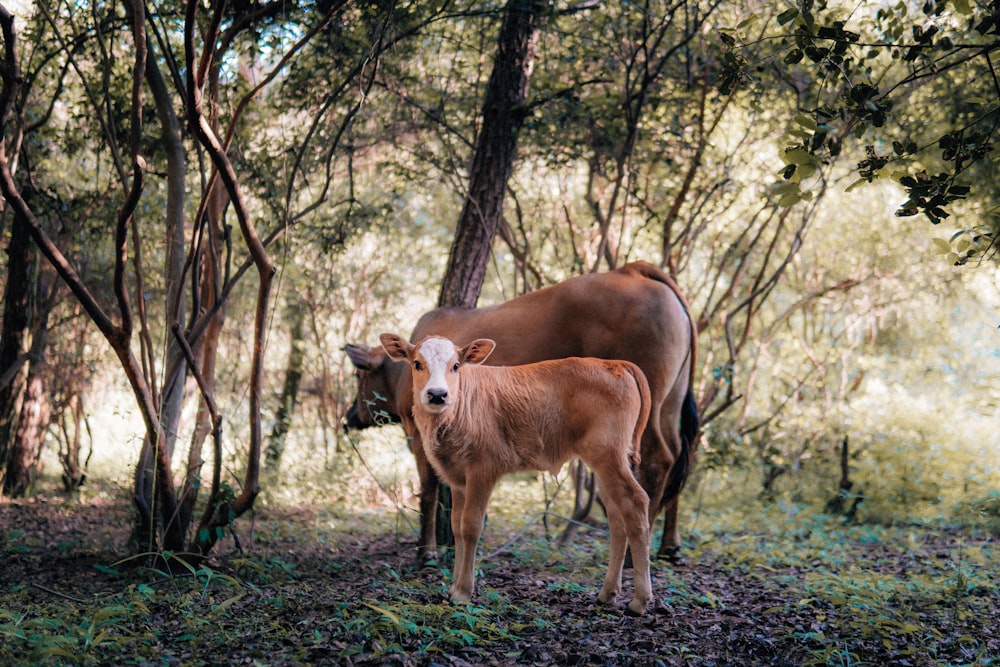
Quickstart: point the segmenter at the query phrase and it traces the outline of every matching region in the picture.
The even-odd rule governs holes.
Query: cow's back
[[[483,337],[497,341],[496,349],[486,363],[493,365],[516,365],[573,356],[628,360],[637,364],[647,376],[654,394],[661,400],[677,378],[667,376],[683,364],[682,356],[689,353],[691,330],[687,314],[678,296],[667,282],[647,277],[642,271],[659,276],[659,270],[645,263],[635,263],[610,272],[578,276],[497,305],[476,309],[440,308],[423,315],[413,332],[412,341],[433,334],[445,336],[461,344]]]

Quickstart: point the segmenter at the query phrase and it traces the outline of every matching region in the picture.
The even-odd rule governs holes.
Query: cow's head
[[[411,367],[415,404],[432,414],[441,414],[457,400],[459,372],[464,364],[482,364],[495,348],[494,340],[478,339],[462,347],[458,347],[449,339],[437,336],[429,336],[414,344],[395,334],[387,333],[380,336],[380,340],[389,358],[398,361],[407,361]]]
[[[347,344],[344,349],[355,367],[355,375],[358,385],[358,391],[353,403],[346,413],[345,424],[346,429],[361,429],[400,421],[393,387],[386,369],[387,356],[382,348],[374,348],[361,344]]]

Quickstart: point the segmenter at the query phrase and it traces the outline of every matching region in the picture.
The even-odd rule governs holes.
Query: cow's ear
[[[384,333],[380,335],[380,341],[383,347],[390,358],[396,361],[406,361],[414,346],[408,341],[395,333]]]
[[[477,339],[463,347],[460,352],[460,358],[463,363],[476,364],[481,364],[490,356],[496,345],[494,341],[490,339]]]
[[[368,346],[363,344],[354,344],[348,343],[344,349],[355,368],[359,370],[372,371],[378,370],[383,364],[385,359],[385,353],[381,350],[374,350]]]

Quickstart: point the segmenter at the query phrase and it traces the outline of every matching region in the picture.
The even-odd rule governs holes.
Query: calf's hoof
[[[597,597],[598,602],[602,604],[614,604],[617,598],[618,592],[616,591],[606,591],[602,590]]]
[[[638,617],[643,615],[648,607],[648,603],[644,603],[637,599],[633,599],[626,607],[625,611],[626,615],[631,616]]]
[[[450,601],[453,603],[468,603],[471,599],[471,593],[460,591],[454,589],[450,589],[449,593]]]

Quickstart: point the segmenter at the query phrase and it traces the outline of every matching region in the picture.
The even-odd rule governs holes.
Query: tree
[[[479,298],[493,246],[502,218],[508,182],[514,167],[518,131],[526,115],[528,86],[534,58],[534,49],[546,4],[537,0],[509,0],[504,12],[491,73],[484,96],[480,129],[472,155],[468,190],[456,228],[454,240],[441,286],[438,305],[474,308]],[[439,543],[446,545],[454,543],[450,522],[451,492],[443,483],[439,488],[439,515],[436,522]]]
[[[22,414],[34,412],[41,421],[44,414],[41,410],[31,410],[39,399],[37,383],[41,380],[31,353],[37,356],[42,347],[31,342],[35,319],[35,284],[34,275],[37,270],[37,259],[30,237],[28,226],[21,218],[15,218],[12,225],[11,238],[8,248],[7,279],[4,291],[4,309],[0,339],[0,370],[4,378],[0,385],[0,487],[6,495],[19,495],[27,485],[30,475],[30,463],[37,454],[38,439],[28,440],[18,437],[18,432],[31,427],[21,419]]]
[[[538,0],[509,0],[504,10],[492,71],[484,95],[481,124],[471,160],[468,190],[456,228],[455,237],[440,291],[439,306],[474,307],[479,297],[495,238],[501,223],[508,182],[513,171],[516,152],[518,131],[528,112],[527,97],[536,44],[546,5]]]
[[[187,3],[185,16],[158,14],[156,40],[146,37],[148,7],[136,1],[123,14],[93,12],[94,25],[67,40],[61,15],[42,9],[34,19],[55,33],[56,52],[66,65],[56,73],[73,72],[80,85],[48,87],[54,99],[76,96],[93,114],[74,120],[95,121],[100,130],[79,141],[83,162],[109,156],[120,194],[113,230],[113,307],[105,306],[49,234],[14,175],[12,156],[20,152],[25,113],[36,90],[26,85],[44,80],[36,70],[22,77],[13,15],[0,10],[5,50],[0,116],[4,139],[0,173],[5,200],[115,352],[130,383],[146,427],[146,446],[137,466],[135,548],[154,552],[157,548],[206,554],[232,520],[251,507],[259,489],[264,345],[274,267],[253,222],[229,153],[250,103],[329,22],[346,3],[330,3],[325,14],[308,18],[298,9],[275,3],[250,10],[221,3],[214,5],[203,35],[198,3]],[[241,277],[253,270],[256,276],[251,365],[248,373],[249,413],[244,479],[239,494],[222,477],[221,421],[211,385],[216,349],[200,341],[231,297]],[[213,439],[212,479],[199,524],[187,542],[203,462],[196,434],[181,485],[175,484],[171,463],[179,401],[187,372],[196,380]],[[221,122],[221,74],[226,50],[243,48],[262,35],[283,33],[286,27],[274,17],[305,25],[298,40],[288,44],[254,88],[234,92],[237,102],[225,128]],[[145,234],[154,228],[166,231],[165,326],[159,331],[172,337],[163,387],[159,387],[153,328],[147,306],[148,290],[158,283],[147,271],[144,259],[157,242]],[[183,153],[175,105],[182,106],[202,161],[198,210],[194,213],[184,204],[189,156]],[[163,225],[144,225],[140,217],[160,204],[147,182],[148,165],[162,159],[167,176]],[[224,216],[234,214],[246,254],[234,276],[229,273],[234,241]],[[144,85],[149,84],[162,128],[155,138],[146,135]],[[272,242],[294,219],[297,202],[288,198],[282,220],[265,241]],[[346,69],[345,80],[354,80],[368,60],[367,54]],[[131,75],[117,78],[119,57],[130,52]],[[321,188],[305,207],[324,201],[328,190]],[[182,223],[189,217],[197,222],[189,238]],[[183,36],[183,59],[174,53],[178,37]],[[191,298],[190,319],[185,323],[183,303]],[[287,185],[291,193],[298,172],[294,169]],[[181,32],[162,32],[167,25],[182,26]],[[114,186],[95,196],[106,202]],[[122,39],[116,25],[131,27]],[[299,145],[302,151],[312,139],[308,133]],[[22,182],[38,177],[29,169]],[[90,76],[103,83],[92,86]]]

